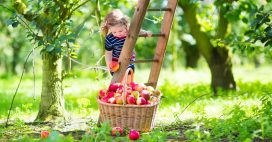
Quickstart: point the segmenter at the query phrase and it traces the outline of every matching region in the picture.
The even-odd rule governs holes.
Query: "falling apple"
[[[129,138],[131,140],[138,140],[140,137],[140,133],[137,131],[132,129],[131,131],[130,129]]]

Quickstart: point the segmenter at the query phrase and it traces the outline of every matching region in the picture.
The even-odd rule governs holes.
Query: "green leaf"
[[[46,46],[46,51],[50,52],[54,50],[54,46],[50,44],[51,45]]]
[[[266,33],[267,38],[268,37],[272,37],[272,27],[268,27],[264,30]]]

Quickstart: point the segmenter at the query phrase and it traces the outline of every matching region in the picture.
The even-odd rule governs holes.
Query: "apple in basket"
[[[151,86],[147,86],[146,89],[147,90],[148,90],[152,95],[155,89]]]
[[[129,134],[130,135],[128,135],[130,140],[138,140],[140,137],[140,133],[137,131],[132,129],[132,131],[131,129]]]
[[[140,92],[146,88],[146,86],[145,85],[141,83],[142,84],[137,84],[139,85],[135,86],[135,90],[139,91]]]
[[[142,90],[140,94],[141,97],[145,98],[145,100],[149,100],[150,98],[150,92],[147,90]]]
[[[108,102],[112,104],[116,104],[116,100],[115,97],[112,97],[108,99]]]
[[[138,84],[134,82],[130,82],[129,86],[130,86],[132,90],[136,90],[136,86],[138,86]]]
[[[132,91],[131,94],[132,95],[137,99],[139,98],[140,94],[138,91]]]
[[[127,103],[130,104],[136,104],[136,98],[132,95],[128,95],[127,98]]]
[[[123,100],[122,96],[118,96],[114,98],[116,99],[116,104],[123,104]]]
[[[111,92],[116,92],[117,89],[121,87],[119,86],[123,86],[119,83],[111,83],[108,88],[108,91]]]
[[[137,105],[143,105],[147,104],[147,102],[143,97],[139,97],[136,102]]]
[[[114,97],[115,93],[113,92],[108,92],[107,97],[109,98]]]
[[[102,102],[108,103],[109,98],[110,97],[106,96],[102,98]]]
[[[107,90],[103,89],[102,88],[99,92],[99,98],[102,98],[106,96],[107,92]]]

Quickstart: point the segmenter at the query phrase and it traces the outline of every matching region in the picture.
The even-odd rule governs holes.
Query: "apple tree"
[[[35,121],[49,121],[59,119],[67,119],[66,111],[64,105],[64,101],[62,81],[63,80],[62,67],[62,57],[67,50],[73,51],[76,46],[75,41],[77,34],[71,31],[71,27],[73,22],[70,17],[83,5],[88,2],[88,0],[84,1],[80,0],[54,0],[50,1],[44,0],[35,1],[25,0],[15,0],[13,4],[14,9],[18,12],[14,14],[13,21],[12,25],[16,25],[17,22],[24,26],[27,30],[28,37],[31,39],[36,46],[41,48],[42,61],[43,65],[42,71],[42,81],[41,100],[38,114]],[[75,52],[67,52],[73,55]]]

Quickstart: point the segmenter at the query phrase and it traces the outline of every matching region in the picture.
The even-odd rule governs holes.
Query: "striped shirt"
[[[111,33],[107,35],[105,41],[105,49],[108,51],[112,51],[112,60],[114,61],[118,61],[119,57],[121,53],[121,51],[123,47],[126,37],[122,38],[120,38],[114,37],[112,33]],[[130,62],[131,61],[135,61],[135,52],[133,52],[131,58]]]

